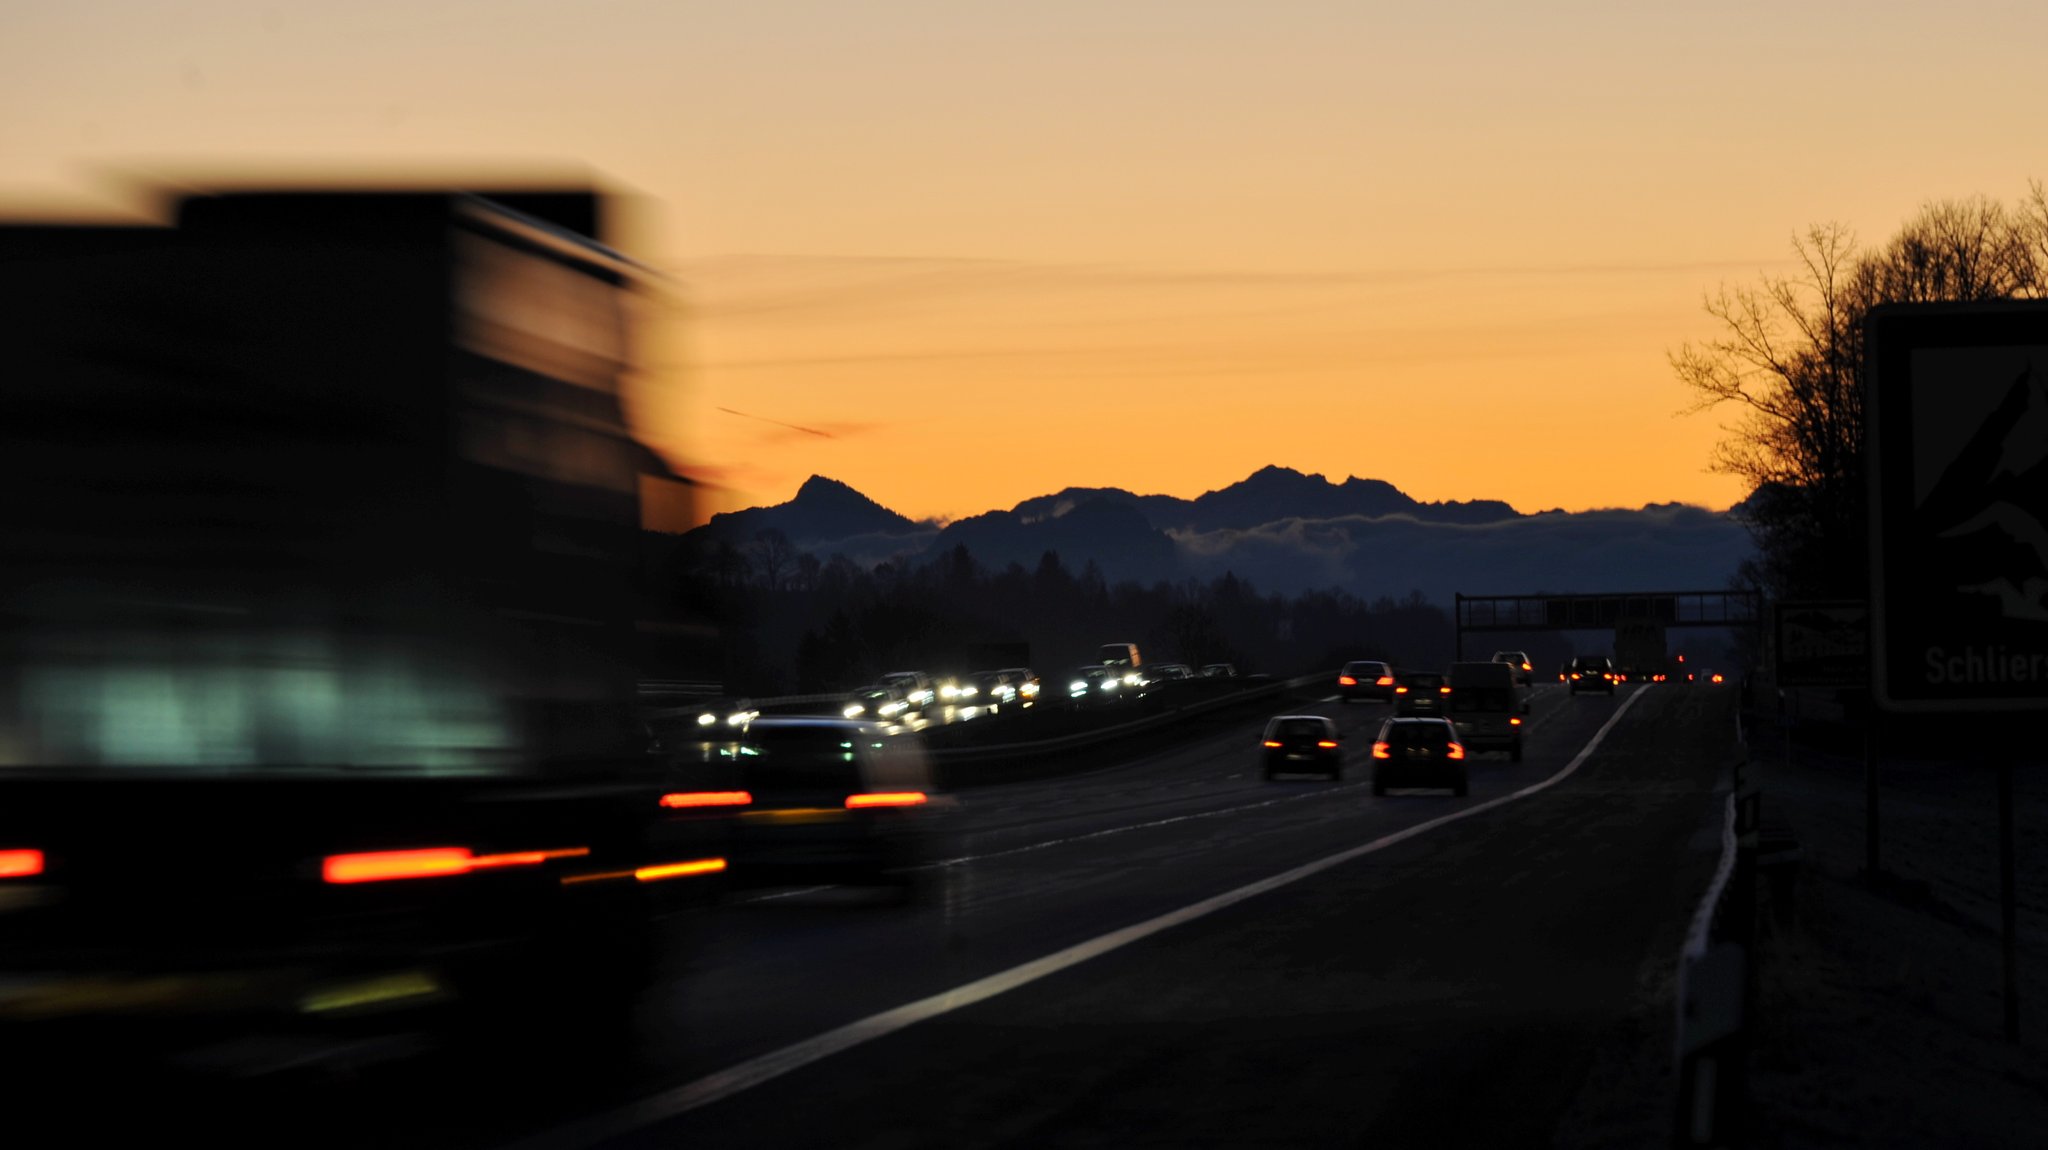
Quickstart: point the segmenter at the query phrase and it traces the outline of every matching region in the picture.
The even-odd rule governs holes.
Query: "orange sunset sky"
[[[1814,221],[1842,220],[1875,245],[1925,200],[1983,194],[2010,201],[2046,175],[2048,4],[1979,2],[1459,3],[873,0],[862,2],[290,3],[279,0],[35,0],[0,7],[0,207],[14,213],[120,211],[122,187],[188,171],[568,171],[634,194],[628,249],[673,277],[672,299],[652,316],[628,407],[642,436],[717,489],[704,511],[783,501],[813,472],[835,477],[912,517],[961,517],[1075,484],[1194,496],[1269,465],[1387,480],[1419,499],[1503,498],[1525,511],[1682,501],[1724,509],[1744,492],[1705,466],[1727,414],[1687,416],[1665,354],[1712,332],[1702,293],[1790,268],[1790,235]]]

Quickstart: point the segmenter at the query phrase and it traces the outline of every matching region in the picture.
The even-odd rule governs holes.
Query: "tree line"
[[[956,672],[987,669],[986,658],[1027,663],[1048,679],[1090,661],[1105,642],[1136,642],[1147,662],[1233,663],[1241,673],[1295,674],[1333,668],[1350,659],[1375,658],[1418,667],[1440,667],[1452,658],[1453,628],[1448,614],[1415,590],[1402,600],[1384,596],[1369,602],[1338,587],[1294,596],[1264,593],[1230,572],[1209,581],[1109,582],[1091,559],[1074,571],[1056,551],[1046,551],[1034,567],[987,568],[962,545],[934,557],[884,562],[869,570],[836,553],[824,559],[798,549],[781,531],[767,530],[741,541],[695,537],[673,543],[665,575],[700,616],[718,620],[723,679],[735,693],[758,696],[847,690],[898,669]]]
[[[1870,381],[1864,341],[1864,320],[1878,304],[2026,299],[2048,297],[2048,189],[2035,180],[2026,195],[2012,205],[1985,197],[1929,202],[1882,244],[1863,248],[1850,228],[1838,223],[1815,224],[1792,240],[1798,270],[1786,276],[1764,275],[1753,286],[1722,287],[1704,301],[1719,330],[1713,338],[1684,345],[1668,357],[1678,380],[1692,394],[1691,413],[1729,408],[1737,413],[1709,466],[1747,481],[1751,494],[1736,510],[1752,532],[1758,555],[1743,566],[1737,581],[1778,598],[1861,598],[1868,593],[1864,397]]]

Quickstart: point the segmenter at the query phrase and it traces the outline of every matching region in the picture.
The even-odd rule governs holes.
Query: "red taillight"
[[[1280,741],[1274,740],[1264,740],[1263,747],[1275,749],[1283,747],[1284,744]]]
[[[1518,717],[1510,717],[1510,725],[1518,726],[1522,724],[1522,719]]]
[[[1340,675],[1339,684],[1343,686],[1352,686],[1356,685],[1357,681],[1354,676],[1346,675]]]
[[[1465,750],[1461,743],[1455,742],[1448,743],[1447,759],[1460,760],[1465,758]]]
[[[19,848],[0,850],[0,878],[17,878],[30,877],[43,873],[45,866],[45,853],[38,849]]]
[[[1718,684],[1723,682],[1724,680],[1723,676],[1719,674],[1712,675],[1710,682]]]
[[[1522,670],[1527,671],[1531,671],[1533,666],[1529,663],[1525,662],[1520,665]]]
[[[1395,694],[1404,694],[1409,693],[1410,688],[1403,686],[1395,687]]]
[[[1390,758],[1390,747],[1389,743],[1382,741],[1374,743],[1371,754],[1374,759],[1386,759]]]
[[[1388,686],[1392,685],[1394,680],[1391,676],[1380,676],[1375,683],[1376,686]]]
[[[1330,740],[1318,740],[1317,747],[1324,749],[1334,749],[1339,745],[1336,741]]]
[[[444,876],[470,873],[477,870],[538,864],[551,859],[589,855],[587,847],[476,856],[468,848],[446,847],[330,855],[323,860],[322,875],[324,881],[331,884],[350,884]]]
[[[674,809],[750,805],[753,801],[750,791],[717,791],[713,792],[683,792],[663,794],[658,802],[661,807]]]
[[[886,792],[849,795],[845,802],[846,809],[921,805],[928,801],[925,792],[912,791],[908,792]]]
[[[1580,675],[1577,673],[1573,673],[1569,676],[1572,680],[1576,680],[1580,678]]]
[[[1439,693],[1443,695],[1448,695],[1452,693],[1452,688],[1448,686],[1439,687]]]

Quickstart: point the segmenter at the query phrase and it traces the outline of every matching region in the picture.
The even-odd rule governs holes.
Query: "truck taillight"
[[[928,797],[924,792],[916,791],[907,792],[890,792],[868,793],[850,795],[845,801],[846,809],[855,809],[879,807],[895,807],[921,805],[927,802]]]
[[[659,803],[662,808],[676,809],[751,805],[753,800],[751,792],[741,791],[682,792],[667,793],[661,796]]]
[[[0,850],[0,879],[32,877],[43,873],[46,864],[44,853],[40,849],[24,848]]]
[[[551,859],[587,856],[590,850],[583,847],[477,856],[466,847],[441,847],[329,855],[322,860],[322,879],[329,884],[352,884],[466,874],[481,870],[540,864]]]

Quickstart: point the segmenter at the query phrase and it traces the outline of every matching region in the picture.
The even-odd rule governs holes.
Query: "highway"
[[[157,1075],[128,1094],[137,1110],[73,1111],[71,1133],[110,1132],[147,1110],[149,1127],[225,1142],[405,1146],[945,1146],[1337,1144],[1546,1144],[1598,1044],[1625,1016],[1640,964],[1662,928],[1688,914],[1713,860],[1699,845],[1715,785],[1733,755],[1735,692],[1658,686],[1569,699],[1554,683],[1533,690],[1524,761],[1477,756],[1468,799],[1434,791],[1370,796],[1366,752],[1387,705],[1300,697],[1272,710],[1333,716],[1345,731],[1346,778],[1260,780],[1256,755],[1262,719],[1211,720],[1200,737],[1090,771],[957,792],[921,901],[906,907],[837,887],[742,892],[713,913],[673,921],[670,970],[643,1003],[637,1033],[613,1048],[559,1052],[544,1034],[485,1053],[384,1036],[354,1068],[238,1081],[217,1074]]]

